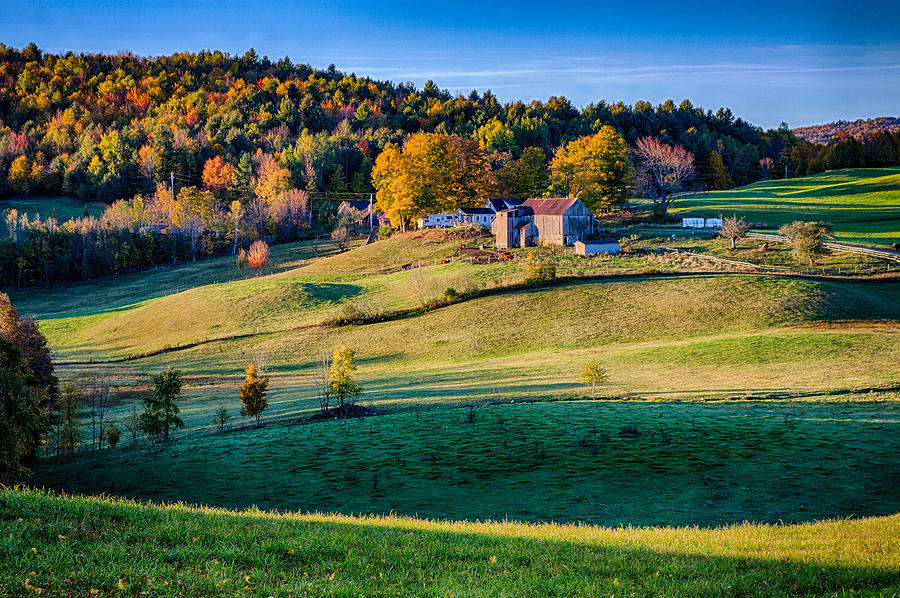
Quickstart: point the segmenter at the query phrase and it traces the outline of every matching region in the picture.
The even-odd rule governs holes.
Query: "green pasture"
[[[885,515],[900,511],[900,465],[895,458],[900,448],[900,407],[897,402],[732,402],[709,404],[670,402],[578,401],[487,405],[473,409],[475,423],[469,423],[468,408],[433,409],[423,408],[373,418],[281,425],[208,436],[191,436],[169,448],[153,450],[121,448],[48,461],[31,483],[55,489],[227,507],[352,513],[377,513],[449,519],[584,522],[605,525],[718,525],[743,521],[796,522],[848,515]]]
[[[55,209],[57,221],[62,222],[70,219],[83,217],[86,208],[89,215],[99,218],[107,207],[105,203],[88,201],[72,197],[30,196],[18,196],[0,200],[0,213],[15,209],[19,215],[28,214],[29,219],[35,219],[38,215],[42,221],[51,218]]]
[[[714,528],[603,528],[586,525],[444,522],[396,517],[356,517],[310,514],[279,515],[255,510],[237,513],[217,509],[151,505],[97,498],[61,497],[33,491],[0,491],[0,519],[5,523],[0,545],[0,592],[9,595],[148,596],[299,596],[587,596],[610,595],[717,596],[885,596],[900,592],[900,516],[832,520],[796,525],[743,524]]]
[[[887,246],[900,241],[900,168],[882,168],[837,170],[807,177],[766,181],[727,191],[715,191],[681,197],[675,203],[672,213],[682,217],[695,214],[711,217],[738,215],[757,226],[776,227],[797,220],[822,221],[832,225],[836,241]]]

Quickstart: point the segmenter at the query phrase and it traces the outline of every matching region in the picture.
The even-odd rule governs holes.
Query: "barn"
[[[591,211],[578,198],[532,198],[515,207],[498,211],[493,223],[492,228],[498,248],[521,247],[532,245],[560,245],[567,246],[582,238],[592,230],[594,221]]]

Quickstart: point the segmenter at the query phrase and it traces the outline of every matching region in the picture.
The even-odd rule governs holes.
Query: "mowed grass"
[[[99,218],[107,207],[105,203],[86,201],[73,197],[29,196],[18,196],[0,200],[0,213],[15,209],[20,216],[28,214],[30,221],[39,216],[43,222],[52,216],[55,209],[57,222],[62,222],[74,218],[82,218],[86,209],[90,216]]]
[[[311,514],[282,515],[255,511],[237,513],[215,509],[155,505],[95,498],[59,497],[38,492],[5,490],[0,493],[0,518],[5,524],[0,540],[0,592],[9,595],[34,595],[39,588],[44,595],[257,596],[595,596],[600,595],[729,596],[886,596],[900,591],[900,516],[828,521],[799,525],[744,524],[711,529],[683,528],[604,528],[581,525],[529,525],[518,523],[455,523],[395,517],[353,517]]]
[[[501,403],[477,407],[469,424],[467,408],[419,409],[364,419],[281,425],[208,436],[191,436],[168,448],[152,450],[121,448],[80,456],[46,460],[31,483],[55,489],[240,508],[256,505],[264,509],[333,511],[343,513],[389,513],[451,519],[510,519],[522,521],[588,522],[605,525],[718,525],[743,521],[796,522],[839,516],[885,515],[900,511],[900,403],[889,402],[730,402],[710,404],[670,402],[570,401],[520,404]]]
[[[762,182],[729,191],[718,191],[681,197],[676,201],[673,213],[686,216],[696,214],[712,217],[737,215],[754,224],[765,224],[773,228],[796,220],[821,221],[832,224],[836,240],[884,246],[900,241],[900,168],[890,168],[837,170],[807,177]]]

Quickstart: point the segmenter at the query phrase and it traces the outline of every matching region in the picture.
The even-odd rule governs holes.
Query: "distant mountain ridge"
[[[842,131],[855,138],[860,139],[868,134],[878,131],[893,133],[900,131],[900,117],[879,117],[872,119],[859,119],[854,122],[843,120],[825,124],[792,129],[793,133],[812,143],[826,145]]]

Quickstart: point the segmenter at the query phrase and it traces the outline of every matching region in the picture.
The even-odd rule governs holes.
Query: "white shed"
[[[610,240],[595,240],[583,241],[579,240],[574,243],[575,251],[576,255],[609,254],[617,254],[620,250],[620,245],[618,241]]]

